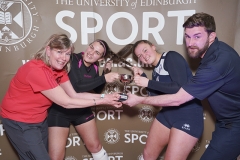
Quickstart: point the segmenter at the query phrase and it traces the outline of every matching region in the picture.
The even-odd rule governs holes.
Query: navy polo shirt
[[[196,72],[195,76],[192,77],[188,83],[183,86],[183,89],[194,97],[201,100],[207,98],[212,109],[215,114],[217,120],[225,120],[229,121],[233,120],[240,120],[240,58],[237,52],[231,47],[225,43],[220,41],[216,38],[207,51],[202,60]]]

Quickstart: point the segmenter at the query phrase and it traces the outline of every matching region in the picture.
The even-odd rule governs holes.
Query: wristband
[[[96,102],[95,99],[93,99],[94,103],[95,107],[96,106]]]
[[[105,94],[101,94],[100,99],[103,99],[105,96]]]

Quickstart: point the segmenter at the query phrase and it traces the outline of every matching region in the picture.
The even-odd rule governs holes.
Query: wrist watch
[[[105,94],[101,94],[100,99],[103,99],[105,96]]]

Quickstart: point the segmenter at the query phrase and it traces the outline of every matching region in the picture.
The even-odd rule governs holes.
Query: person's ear
[[[209,43],[211,43],[215,40],[216,36],[216,32],[211,32],[209,36]]]
[[[156,50],[156,49],[155,45],[152,45],[152,48],[155,52]]]

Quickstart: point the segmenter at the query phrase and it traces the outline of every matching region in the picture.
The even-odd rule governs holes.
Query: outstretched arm
[[[162,107],[163,106],[178,106],[193,99],[194,99],[194,97],[188,93],[182,88],[180,88],[180,89],[177,93],[173,94],[159,95],[160,96],[142,97],[131,94],[128,94],[128,98],[127,100],[122,102],[122,103],[132,107],[138,104],[145,104]]]
[[[116,107],[120,107],[122,103],[118,102],[119,96],[117,93],[105,96],[103,99],[100,99],[100,94],[82,93],[76,93],[71,84],[70,81],[68,81],[66,82],[61,84],[61,86],[58,86],[52,89],[47,90],[40,92],[52,101],[57,104],[64,107],[65,108],[83,108],[91,106],[105,104],[112,105]]]

